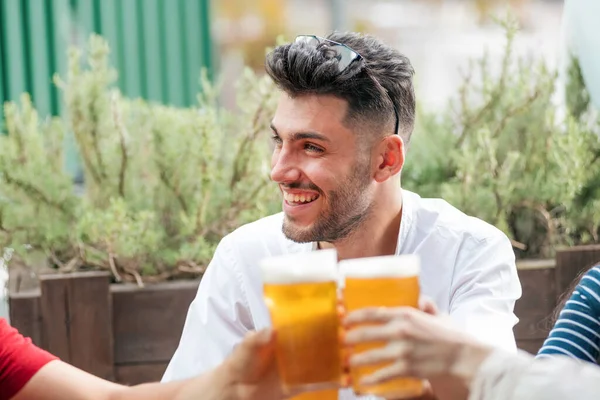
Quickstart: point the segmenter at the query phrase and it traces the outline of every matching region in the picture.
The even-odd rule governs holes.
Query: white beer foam
[[[339,278],[337,263],[337,253],[335,249],[327,249],[308,252],[290,254],[265,258],[259,262],[262,274],[263,282],[271,284],[287,284],[305,282],[320,282],[333,281],[337,282]]]
[[[351,259],[340,261],[339,266],[341,274],[345,277],[358,278],[373,278],[396,277],[405,277],[418,276],[420,272],[420,257],[415,254],[402,255],[371,257]]]

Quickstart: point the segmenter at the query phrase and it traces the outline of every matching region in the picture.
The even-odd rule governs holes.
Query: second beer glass
[[[278,367],[284,390],[289,392],[295,390],[313,390],[337,387],[341,380],[340,324],[337,312],[337,254],[335,250],[321,250],[308,253],[293,254],[263,259],[260,264],[264,287],[264,298],[269,311],[276,334],[276,351]]]
[[[419,293],[419,258],[415,255],[402,255],[400,256],[391,256],[364,258],[340,261],[339,267],[345,281],[343,292],[346,312],[369,307],[396,307],[403,306],[418,307]],[[384,397],[401,398],[408,398],[420,396],[423,390],[422,381],[415,379],[399,379],[372,386],[364,386],[359,383],[361,378],[385,366],[380,365],[372,367],[351,368],[350,373],[352,379],[354,391],[358,394],[371,394]],[[355,346],[351,351],[355,354],[385,346],[383,343],[368,343]]]

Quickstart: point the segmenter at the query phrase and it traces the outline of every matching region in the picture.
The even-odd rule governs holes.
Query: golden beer
[[[269,311],[276,336],[276,355],[279,372],[284,390],[314,390],[338,387],[341,380],[340,326],[337,310],[337,255],[335,250],[322,250],[313,252],[274,257],[261,261],[264,287],[264,298]]]
[[[293,397],[289,400],[338,400],[338,389],[326,389],[328,390],[323,390],[310,392],[306,392],[302,394]]]
[[[396,307],[403,306],[418,307],[418,303],[420,291],[418,277],[420,268],[419,259],[416,255],[401,255],[347,260],[340,262],[340,269],[345,279],[343,294],[346,313],[368,307]],[[371,394],[384,397],[403,398],[409,398],[421,395],[423,391],[422,381],[418,379],[407,378],[399,379],[376,385],[366,386],[359,383],[362,378],[387,365],[350,368],[350,373],[354,391],[358,394]],[[355,346],[351,349],[351,353],[357,354],[369,350],[382,347],[387,344],[374,342]]]

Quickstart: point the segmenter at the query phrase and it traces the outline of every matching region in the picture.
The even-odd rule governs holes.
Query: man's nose
[[[279,183],[295,182],[299,180],[301,175],[300,170],[292,155],[283,149],[273,156],[272,163],[272,167],[270,176],[272,181]]]

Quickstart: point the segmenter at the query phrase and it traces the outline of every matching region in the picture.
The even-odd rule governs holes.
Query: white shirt
[[[510,241],[501,231],[483,221],[466,215],[442,200],[421,198],[416,194],[403,190],[402,218],[396,254],[419,254],[421,259],[420,292],[435,301],[441,312],[448,312],[457,325],[481,340],[514,352],[516,347],[512,329],[518,320],[513,312],[515,301],[521,296],[521,288],[517,274],[514,254]],[[222,239],[200,283],[197,295],[189,309],[180,343],[163,377],[163,382],[190,377],[216,367],[225,359],[248,331],[270,326],[270,317],[262,297],[262,281],[258,265],[259,260],[267,256],[313,251],[313,243],[296,243],[287,239],[282,232],[283,213],[279,213],[242,226]],[[343,398],[355,398],[347,391],[343,391]]]

